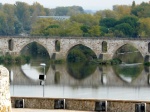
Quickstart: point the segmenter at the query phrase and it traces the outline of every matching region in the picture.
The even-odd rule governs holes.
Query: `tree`
[[[7,33],[7,29],[6,24],[7,20],[6,15],[4,12],[0,11],[0,35],[6,35]]]
[[[14,6],[10,4],[5,4],[3,7],[3,11],[6,15],[6,31],[7,35],[14,35],[15,33],[15,25],[14,27],[15,21],[15,13],[14,15],[15,11],[14,13],[15,9]]]
[[[36,2],[34,3],[32,3],[34,4],[30,6],[30,11],[31,15],[34,15],[32,14],[36,12],[37,16],[45,16],[46,14],[45,9],[40,3]]]
[[[100,26],[105,26],[103,27],[109,28],[113,27],[117,24],[117,20],[114,18],[104,18],[100,20]]]
[[[119,20],[118,20],[117,24],[120,25],[118,24],[128,23],[125,25],[126,24],[122,25],[125,27],[126,25],[128,28],[132,27],[130,28],[135,30],[131,30],[132,32],[131,34],[130,30],[128,35],[126,31],[126,34],[124,30],[123,32],[124,34],[131,37],[137,37],[138,35],[139,25],[138,18],[134,16],[126,16],[124,17]],[[128,26],[129,24],[130,26],[131,27]],[[128,25],[127,26],[127,24],[128,24]],[[121,30],[121,29],[120,28],[120,30]]]
[[[0,4],[0,8],[1,10],[3,6],[1,2]]]
[[[76,22],[70,22],[69,20],[69,23],[66,28],[66,26],[65,24],[66,29],[65,27],[65,29],[66,35],[69,36],[75,36],[78,37],[76,36],[80,37],[83,36],[83,33],[81,29],[80,30],[81,24]]]
[[[123,23],[119,24],[115,26],[115,30],[117,30],[123,32],[123,34],[129,37],[132,37],[134,33],[134,30],[129,23]]]
[[[91,26],[95,25],[99,25],[99,18],[97,18],[97,17],[90,14],[79,14],[77,15],[71,16],[70,21],[74,21],[80,23],[84,25]]]
[[[54,34],[54,29],[56,31],[57,28],[56,27],[52,29],[51,25],[56,25],[57,24],[55,20],[48,18],[50,19],[43,18],[42,19],[38,19],[37,22],[32,25],[31,35],[44,35],[45,36]],[[51,28],[52,31],[50,31]]]
[[[136,28],[138,25],[138,18],[134,16],[125,16],[121,18],[117,23],[126,23],[130,24],[133,28]]]
[[[140,30],[139,31],[140,37],[146,37],[150,36],[150,18],[142,18],[138,21],[140,22],[140,29],[139,27]]]
[[[84,37],[93,36],[99,36],[100,35],[100,31],[99,20],[100,19],[99,16],[97,16],[89,14],[77,14],[79,15],[75,15],[70,18],[71,23],[72,22],[76,22],[81,24],[80,29],[82,30],[83,34]]]
[[[132,3],[132,7],[133,9],[136,5],[135,1],[133,1]]]
[[[117,20],[114,18],[104,18],[100,20],[100,24],[101,28],[100,27],[101,31],[101,36],[106,36],[106,33],[107,35],[108,36],[114,36],[111,34],[112,35],[108,34],[108,33],[112,33],[112,31],[117,23]]]
[[[30,31],[30,18],[29,5],[27,3],[21,2],[16,2],[15,7],[16,5],[16,15],[19,21],[21,22],[23,26],[23,30],[28,31],[26,32]]]
[[[80,14],[84,13],[84,11],[82,7],[78,6],[73,6],[69,7],[58,7],[54,9],[49,10],[51,11],[51,15],[54,16],[70,16],[78,14]]]
[[[116,11],[110,10],[101,10],[103,11],[98,11],[94,14],[97,15],[98,15],[102,18],[118,18],[119,16]]]
[[[146,3],[142,2],[144,3],[142,3],[139,5],[132,8],[131,13],[132,14],[140,18],[145,17],[143,18],[150,17],[150,10],[149,12],[150,8],[150,4]]]
[[[131,6],[125,5],[114,5],[113,8],[113,12],[114,10],[117,14],[119,19],[120,18],[124,16],[130,15],[131,10]]]
[[[100,35],[100,26],[96,25],[94,26],[92,26],[89,31],[90,36],[93,37],[99,37]]]

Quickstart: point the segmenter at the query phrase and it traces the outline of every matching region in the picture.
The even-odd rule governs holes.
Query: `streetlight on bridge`
[[[45,63],[41,63],[40,66],[42,66],[44,70],[43,69],[43,74],[41,75],[39,75],[40,83],[40,85],[44,86],[43,87],[43,98],[44,96],[44,88],[46,77],[45,70],[46,64]]]

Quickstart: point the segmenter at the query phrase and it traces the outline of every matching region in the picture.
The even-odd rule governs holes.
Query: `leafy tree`
[[[101,11],[97,11],[95,15],[98,15],[102,18],[118,18],[119,17],[117,13],[118,12],[116,12],[112,10],[103,10]]]
[[[82,30],[80,29],[81,25],[80,23],[75,22],[71,22],[69,21],[67,26],[65,25],[63,26],[67,27],[63,30],[66,32],[66,36],[77,36],[75,37],[79,36],[82,36],[83,34]]]
[[[138,25],[138,18],[134,16],[124,16],[126,17],[122,17],[118,22],[118,24],[121,23],[126,23],[130,24],[133,28],[136,28]]]
[[[104,18],[100,20],[100,26],[105,26],[103,27],[109,28],[114,27],[116,25],[117,21],[115,18]]]
[[[50,14],[50,9],[48,8],[44,8],[44,9],[46,16],[49,16]]]
[[[134,30],[129,23],[122,23],[115,26],[116,31],[117,30],[123,32],[124,35],[125,33],[125,35],[130,37],[133,36],[134,32]]]
[[[50,31],[49,28],[50,26],[55,24],[57,22],[55,20],[48,18],[50,19],[43,18],[42,19],[38,19],[36,23],[32,25],[32,28],[31,35],[45,35],[45,36],[50,34],[48,33],[53,33],[53,31],[49,32]]]
[[[19,22],[16,16],[15,15],[15,9],[14,5],[8,4],[4,4],[2,7],[1,11],[0,12],[0,35],[14,35],[19,34],[21,30],[21,25],[20,27]]]
[[[138,32],[139,28],[138,29],[139,25],[138,18],[134,16],[126,16],[122,18],[118,21],[118,24],[126,23],[131,26],[132,29],[135,29],[130,31],[132,31],[132,33],[128,34],[128,36],[133,37],[137,37],[138,36]]]
[[[13,5],[9,4],[5,4],[3,7],[3,11],[6,15],[6,34],[9,35],[14,35],[15,33],[15,25],[14,27],[15,22],[14,9],[15,9]]]
[[[117,13],[118,17],[119,18],[125,16],[130,15],[131,10],[131,6],[125,5],[114,5],[113,7],[113,11],[115,11]]]
[[[1,2],[0,4],[0,8],[1,10],[3,6]]]
[[[104,34],[107,34],[109,30],[108,29],[107,27],[101,26],[100,28],[101,34],[99,35],[104,36],[106,35]]]
[[[16,5],[16,15],[18,19],[22,24],[23,26],[23,30],[28,31],[30,30],[30,18],[29,5],[27,3],[21,2],[16,2],[15,7]]]
[[[100,26],[102,27],[100,29],[101,29],[101,36],[106,36],[107,33],[107,36],[110,36],[110,35],[108,35],[108,33],[113,33],[111,32],[114,28],[117,23],[117,20],[115,18],[104,18],[100,20]],[[111,35],[112,35],[112,34]]]
[[[114,32],[114,36],[117,37],[125,37],[125,35],[122,31],[115,29]]]
[[[150,18],[143,18],[139,20],[140,24],[140,31],[139,32],[141,33],[139,33],[141,37],[146,37],[150,36]]]
[[[150,4],[146,3],[142,2],[144,3],[140,3],[142,4],[136,6],[132,8],[131,13],[132,14],[140,18],[145,17],[143,18],[147,17],[150,17],[150,10],[149,12],[150,8]]]
[[[100,35],[100,26],[96,25],[94,26],[92,26],[89,31],[90,36],[93,37],[99,37]]]
[[[31,14],[29,15],[33,15],[35,12],[37,16],[45,16],[46,14],[45,9],[40,3],[36,2],[34,3],[32,3],[34,4],[30,6],[30,12]]]
[[[132,3],[132,7],[133,9],[136,5],[135,1],[133,1]]]
[[[4,12],[0,11],[0,35],[6,35],[7,33],[7,28],[6,24],[7,20],[6,15]]]
[[[14,27],[15,29],[15,34],[20,34],[23,30],[22,23],[18,20],[19,19],[15,17]]]
[[[82,24],[80,27],[81,31],[82,29],[83,35],[83,36],[87,37],[88,36],[99,36],[100,35],[100,31],[99,20],[98,16],[94,16],[89,14],[78,14],[80,15],[75,15],[70,18],[71,23],[72,22],[76,22]]]
[[[58,7],[54,9],[51,9],[51,15],[54,16],[70,16],[78,14],[80,14],[84,13],[84,11],[82,7],[78,6],[71,6],[69,7]]]
[[[77,15],[71,16],[70,21],[74,21],[80,23],[84,25],[91,26],[100,24],[99,23],[99,18],[97,18],[97,17],[90,14],[79,14]]]

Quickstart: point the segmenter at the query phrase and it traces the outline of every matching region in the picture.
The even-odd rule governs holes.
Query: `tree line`
[[[81,12],[82,14],[83,10],[82,7],[77,6],[69,7],[63,8],[65,7],[59,7],[55,9],[44,8],[40,3],[36,2],[31,5],[28,4],[24,2],[17,2],[14,4],[4,4],[4,5],[0,3],[0,35],[17,35],[21,33],[30,34],[31,30],[32,30],[32,26],[36,21],[39,15],[40,16],[46,16],[63,15],[76,14]],[[61,10],[62,9],[64,10]],[[73,10],[70,10],[71,9]]]
[[[31,5],[28,4],[23,2],[16,2],[14,5],[10,4],[0,4],[0,35],[19,35],[20,33],[24,33],[29,35],[44,36],[57,36],[64,37],[68,36],[81,37],[130,37],[134,38],[141,37],[147,37],[147,39],[150,35],[150,11],[149,13],[150,7],[150,3],[147,3],[143,2],[140,4],[136,4],[134,0],[130,5],[115,5],[113,6],[113,10],[101,10],[96,12],[92,14],[87,14],[82,7],[78,6],[66,7],[58,7],[54,9],[51,9],[45,8],[40,4],[36,2]],[[70,16],[70,19],[62,21],[57,20],[50,18],[38,18],[38,16]]]

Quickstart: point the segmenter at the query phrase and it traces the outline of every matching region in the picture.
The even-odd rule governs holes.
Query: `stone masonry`
[[[70,49],[77,45],[83,45],[91,49],[96,55],[98,59],[100,55],[103,55],[103,59],[106,60],[112,59],[117,50],[121,47],[126,44],[132,45],[134,47],[140,52],[143,57],[144,58],[150,55],[150,39],[135,39],[123,38],[125,39],[119,38],[96,38],[70,37],[57,38],[47,37],[35,37],[37,36],[31,37],[14,37],[10,36],[12,37],[1,37],[0,40],[0,54],[4,54],[8,53],[14,55],[19,55],[21,50],[27,45],[33,42],[36,42],[44,47],[48,52],[50,56],[50,57],[54,54],[56,55],[56,59],[61,58],[67,59],[66,58]],[[103,52],[102,49],[102,43],[105,42],[107,43],[107,52]],[[55,46],[55,45],[58,40],[60,43],[60,51],[56,51]]]
[[[9,73],[7,69],[5,67],[1,66],[0,67],[0,112],[11,112],[11,103],[10,96],[9,81]]]

